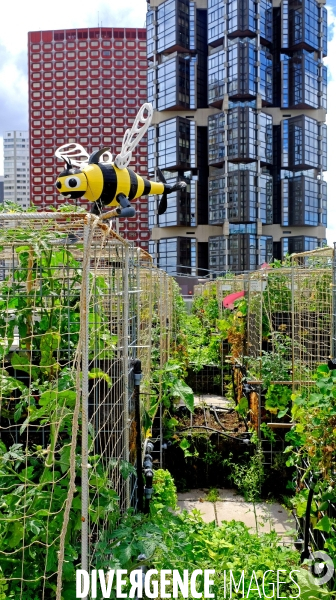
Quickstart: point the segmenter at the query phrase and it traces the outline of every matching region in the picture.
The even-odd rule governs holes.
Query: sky
[[[0,33],[0,175],[3,174],[3,152],[2,133],[7,130],[28,130],[27,53],[27,31],[68,28],[93,27],[99,25],[110,27],[144,27],[147,4],[146,0],[84,0],[79,3],[74,3],[67,0],[57,0],[57,2],[47,2],[43,0],[17,0],[4,3],[1,8]],[[336,0],[331,5],[327,4],[329,28],[328,56],[325,60],[328,70],[328,113],[327,117],[328,133],[328,171],[325,176],[328,183],[328,223],[327,238],[329,244],[336,242],[336,167],[333,163],[336,149],[336,43]]]

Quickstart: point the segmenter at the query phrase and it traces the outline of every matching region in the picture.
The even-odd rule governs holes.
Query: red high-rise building
[[[56,149],[65,143],[78,142],[89,152],[107,145],[114,156],[119,152],[125,130],[131,126],[140,107],[146,101],[147,90],[146,29],[90,28],[81,29],[29,32],[28,37],[30,149],[31,203],[46,210],[67,201],[56,192],[55,181],[63,165],[54,155]],[[127,238],[141,246],[147,248],[149,238],[147,198],[136,201],[136,217],[120,220],[120,230]],[[147,176],[147,142],[145,137],[135,149],[130,166],[141,175]]]

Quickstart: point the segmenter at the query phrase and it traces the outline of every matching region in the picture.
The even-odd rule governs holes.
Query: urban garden
[[[336,262],[334,250],[327,248],[291,257],[283,264],[276,262],[255,272],[239,275],[227,273],[196,287],[192,307],[188,311],[174,279],[156,267],[147,253],[130,245],[99,217],[66,208],[56,213],[0,213],[0,390],[0,599],[41,600],[75,598],[75,570],[141,569],[216,570],[212,590],[216,598],[226,598],[222,572],[268,574],[263,590],[251,585],[248,598],[272,597],[272,573],[284,569],[281,596],[297,597],[297,585],[287,574],[295,569],[301,598],[320,598],[335,595],[335,577],[323,586],[313,585],[309,566],[314,551],[323,551],[336,562],[335,463],[336,415]],[[292,511],[297,523],[291,544],[284,544],[274,532],[251,531],[241,522],[205,523],[199,514],[177,511],[176,492],[205,485],[215,499],[219,488],[234,487],[254,506],[262,499],[279,500]],[[241,597],[240,591],[233,590],[233,597]],[[323,573],[332,567],[322,564]]]

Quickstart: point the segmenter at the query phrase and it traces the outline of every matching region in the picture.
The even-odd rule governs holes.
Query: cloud
[[[336,205],[335,201],[336,191],[336,170],[334,162],[334,148],[336,137],[336,114],[334,108],[336,100],[336,37],[334,33],[336,25],[336,9],[331,7],[327,7],[328,11],[328,24],[329,28],[328,55],[324,62],[328,68],[328,103],[327,122],[328,144],[328,170],[325,174],[325,178],[328,188],[328,218],[327,239],[329,246],[336,240]]]
[[[146,14],[146,0],[122,0],[119,4],[118,0],[99,0],[93,4],[91,0],[83,0],[79,3],[74,3],[67,0],[59,0],[55,2],[45,2],[45,0],[18,0],[14,2],[8,2],[1,6],[0,35],[0,135],[7,130],[28,130],[28,93],[27,70],[27,39],[28,31],[77,28],[84,27],[95,27],[99,24],[108,27],[144,27]],[[0,176],[3,173],[3,143],[0,137]]]

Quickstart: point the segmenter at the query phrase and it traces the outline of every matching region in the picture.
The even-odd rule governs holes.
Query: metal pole
[[[123,375],[124,398],[123,407],[124,417],[123,421],[124,425],[124,460],[129,462],[129,380],[129,358],[128,354],[129,350],[129,342],[128,338],[129,328],[129,261],[130,257],[129,248],[125,247],[124,264],[123,293],[124,306],[123,309]],[[129,480],[126,478],[125,485],[125,496],[126,510],[130,505],[130,491]]]
[[[81,474],[81,494],[82,512],[81,535],[81,566],[82,570],[89,571],[89,527],[88,518],[89,492],[88,469],[88,372],[89,368],[88,359],[89,327],[89,283],[90,261],[90,251],[89,242],[90,226],[86,224],[84,227],[84,258],[83,281],[83,297],[82,316],[84,322],[82,344],[82,443]]]
[[[136,342],[139,347],[140,344],[140,330],[141,312],[140,307],[141,297],[141,293],[140,286],[141,288],[140,269],[140,259],[141,249],[137,247],[137,263],[136,267],[137,271],[137,330],[136,328],[137,334],[137,342]]]
[[[333,258],[332,279],[332,316],[331,339],[330,358],[333,364],[336,363],[336,242],[334,242]]]
[[[136,445],[137,477],[137,511],[143,512],[144,492],[143,474],[142,455],[141,423],[140,391],[140,384],[142,376],[141,371],[141,361],[137,359],[133,361],[134,391],[135,420],[136,424]]]
[[[291,270],[291,310],[292,314],[291,317],[291,321],[292,329],[291,327],[292,335],[292,388],[293,394],[295,389],[294,382],[296,377],[295,368],[295,298],[294,294],[295,290],[294,265],[292,261]]]

